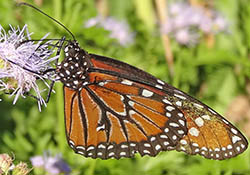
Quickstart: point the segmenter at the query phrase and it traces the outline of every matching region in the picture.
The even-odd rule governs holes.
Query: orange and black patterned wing
[[[78,153],[87,157],[107,159],[111,158],[132,157],[137,151],[142,155],[156,156],[161,151],[174,149],[178,143],[187,133],[187,128],[185,119],[180,111],[170,102],[165,98],[163,93],[154,88],[114,76],[96,72],[89,73],[90,80],[93,84],[88,85],[80,91],[76,92],[64,86],[65,104],[65,111],[66,131],[70,146]]]
[[[106,159],[111,158],[131,157],[137,152],[143,155],[156,156],[160,151],[169,150],[173,150],[183,151],[189,154],[199,154],[207,158],[220,160],[233,157],[243,152],[247,148],[248,144],[246,139],[237,128],[236,128],[220,115],[204,104],[181,91],[145,72],[137,68],[122,62],[109,58],[96,55],[88,54],[76,45],[65,48],[66,57],[59,69],[59,75],[64,85],[65,109],[66,133],[69,144],[76,152],[87,157]]]

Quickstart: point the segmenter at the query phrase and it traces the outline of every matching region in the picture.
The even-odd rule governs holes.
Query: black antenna
[[[24,5],[32,8],[36,10],[42,14],[46,16],[51,19],[62,27],[71,35],[74,40],[76,40],[72,32],[68,29],[60,22],[47,14],[41,10],[34,6],[28,3],[23,2],[16,4],[19,6]]]

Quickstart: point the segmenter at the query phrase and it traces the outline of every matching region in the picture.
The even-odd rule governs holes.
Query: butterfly
[[[137,152],[141,155],[157,156],[161,151],[175,150],[185,152],[192,155],[197,154],[209,159],[213,159],[222,160],[234,157],[246,150],[248,146],[247,140],[237,128],[219,114],[205,104],[174,87],[142,70],[123,62],[110,58],[89,53],[80,47],[73,34],[61,23],[35,7],[27,3],[19,3],[19,5],[25,5],[31,7],[44,15],[48,17],[61,26],[72,36],[73,40],[67,40],[68,44],[64,48],[65,57],[63,61],[57,65],[55,72],[58,80],[63,82],[66,137],[69,145],[75,152],[86,157],[106,159],[112,158],[119,159],[123,157],[133,157]],[[66,41],[64,37],[60,43],[59,54],[62,44]]]
[[[77,153],[86,157],[106,159],[112,158],[119,159],[123,157],[133,157],[136,152],[142,156],[146,155],[155,156],[162,151],[175,150],[185,152],[192,155],[197,154],[209,159],[215,159],[222,160],[234,157],[247,149],[248,145],[247,140],[236,127],[211,108],[178,89],[153,76],[146,72],[123,62],[110,58],[89,53],[82,49],[76,41],[69,41],[64,50],[65,56],[64,60],[56,66],[56,73],[63,84],[66,133],[67,140],[70,147]]]

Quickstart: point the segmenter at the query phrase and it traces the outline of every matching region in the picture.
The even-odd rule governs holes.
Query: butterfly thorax
[[[71,42],[67,45],[66,45],[64,50],[66,58],[60,63],[58,65],[56,70],[60,81],[66,86],[72,89],[77,90],[81,90],[81,89],[84,85],[88,84],[88,77],[87,72],[90,66],[89,60],[89,56],[87,52],[80,48],[79,44],[76,42]]]

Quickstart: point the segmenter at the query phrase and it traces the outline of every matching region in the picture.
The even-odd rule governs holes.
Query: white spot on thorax
[[[67,70],[65,71],[67,75],[70,75],[70,71]]]

